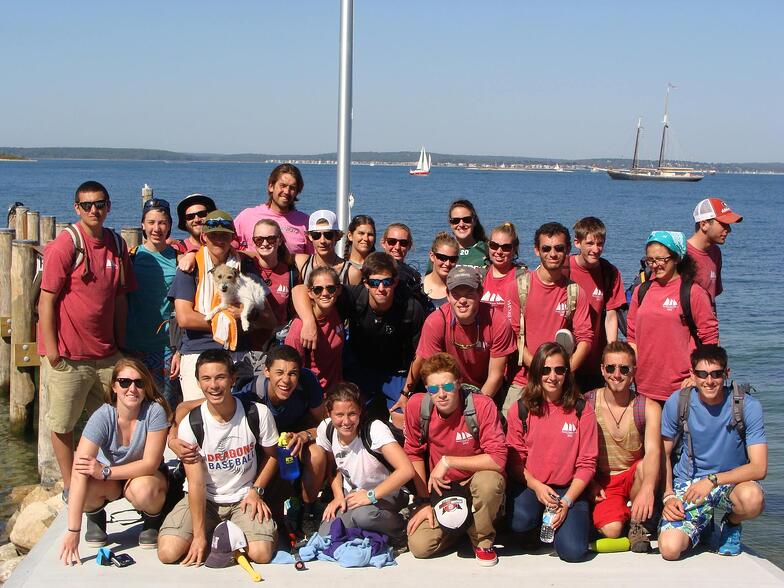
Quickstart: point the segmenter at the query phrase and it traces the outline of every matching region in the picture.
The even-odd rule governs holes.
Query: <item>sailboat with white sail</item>
[[[642,128],[640,118],[638,122],[632,165],[630,169],[615,169],[611,168],[606,170],[611,179],[620,180],[665,181],[678,181],[695,182],[704,178],[704,172],[691,168],[667,166],[664,158],[667,132],[669,127],[668,110],[669,92],[677,87],[668,83],[666,93],[662,135],[657,168],[648,168],[638,167],[638,151],[640,135]]]
[[[419,176],[424,176],[429,175],[432,163],[431,160],[431,155],[426,152],[424,146],[422,146],[420,156],[417,165],[416,169],[410,169],[409,172],[410,175]]]

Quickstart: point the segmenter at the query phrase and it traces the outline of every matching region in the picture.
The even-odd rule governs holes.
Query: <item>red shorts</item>
[[[624,524],[630,520],[630,507],[626,505],[629,500],[636,470],[640,461],[638,460],[623,472],[612,476],[603,485],[603,481],[597,480],[606,495],[606,499],[595,503],[593,511],[593,523],[595,528],[599,529],[612,522],[620,522]]]

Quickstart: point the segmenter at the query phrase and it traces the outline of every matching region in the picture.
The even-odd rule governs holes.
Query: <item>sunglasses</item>
[[[604,368],[607,374],[614,374],[617,367],[620,373],[620,374],[626,376],[631,372],[632,368],[630,365],[624,365],[606,364]]]
[[[162,199],[152,198],[144,203],[143,207],[143,211],[147,211],[151,209],[163,209],[170,212],[170,205],[168,201]]]
[[[399,239],[389,237],[385,239],[386,244],[392,247],[399,244],[401,247],[405,248],[409,247],[410,243],[410,239]]]
[[[204,219],[209,213],[207,209],[191,213],[187,213],[184,217],[186,221],[191,221],[197,218]]]
[[[453,256],[447,255],[433,251],[432,252],[436,259],[443,263],[447,263],[448,262],[454,264],[458,263],[459,256],[455,255]]]
[[[314,286],[309,289],[317,296],[320,296],[325,289],[329,295],[334,295],[337,290],[337,285],[329,285],[325,286],[317,285],[319,286]]]
[[[491,240],[488,244],[489,249],[494,250],[499,249],[507,254],[513,250],[513,244],[509,243],[501,244]]]
[[[137,389],[143,389],[145,381],[142,379],[122,378],[118,378],[114,381],[116,381],[122,389],[128,389],[133,383]]]
[[[424,388],[431,394],[434,394],[442,390],[447,393],[455,392],[456,388],[456,382],[453,381],[438,385],[428,385]]]
[[[329,241],[333,240],[335,236],[335,231],[309,231],[308,233],[310,237],[313,241],[317,241],[323,238]]]
[[[471,224],[475,218],[472,214],[468,216],[460,217],[450,217],[449,222],[453,225],[457,225],[461,223],[467,224]]]
[[[553,370],[557,376],[562,376],[566,374],[568,368],[565,366],[557,366],[553,367],[547,366],[541,367],[541,372],[543,376],[548,376]]]
[[[77,205],[85,212],[89,212],[93,206],[99,211],[103,210],[107,206],[109,202],[108,200],[100,200],[96,201],[86,201],[78,202]]]
[[[651,267],[655,265],[663,265],[670,261],[674,256],[668,256],[666,257],[656,257],[658,258],[648,257],[644,258],[644,261],[647,266]]]
[[[369,278],[365,281],[369,287],[375,289],[382,285],[386,288],[390,287],[395,283],[395,279],[391,277],[380,279]]]
[[[257,247],[261,247],[265,242],[271,244],[275,244],[278,240],[278,235],[272,235],[268,236],[254,236],[252,240]]]
[[[204,226],[208,228],[220,228],[229,229],[234,233],[234,225],[232,221],[227,219],[216,218],[205,220]]]
[[[538,248],[544,253],[549,253],[553,249],[558,253],[564,253],[566,250],[566,246],[562,244],[552,246],[548,245],[543,245]]]
[[[709,375],[712,379],[720,379],[725,377],[726,371],[724,368],[719,370],[714,370],[710,371],[702,370],[692,370],[695,376],[700,379],[707,379]]]

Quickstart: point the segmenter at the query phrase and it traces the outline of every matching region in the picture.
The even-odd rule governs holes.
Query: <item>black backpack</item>
[[[390,473],[394,471],[394,467],[386,459],[381,452],[372,448],[372,441],[370,431],[372,423],[377,421],[388,427],[386,423],[377,419],[368,419],[360,423],[358,434],[363,446],[366,451],[387,469]],[[334,424],[329,419],[325,433],[327,438],[331,444],[335,430]]]
[[[625,289],[626,302],[622,307],[616,310],[616,314],[618,319],[618,324],[619,330],[625,338],[627,334],[628,312],[630,307],[634,290],[643,283],[647,282],[651,280],[652,272],[651,268],[647,266],[643,258],[640,261],[640,269],[635,273],[635,277],[631,284]]]
[[[241,401],[247,420],[248,426],[252,434],[255,441],[255,449],[258,467],[262,464],[263,458],[263,450],[258,441],[260,430],[260,419],[258,409],[255,401],[244,399]],[[188,420],[195,437],[198,445],[201,447],[204,439],[204,424],[201,409],[202,404],[192,409],[188,414]]]
[[[463,398],[463,414],[465,421],[470,433],[474,439],[478,440],[480,431],[473,398],[473,394],[481,394],[480,390],[475,386],[467,384],[462,384],[460,392]],[[419,440],[420,444],[424,444],[427,440],[429,432],[429,426],[433,409],[432,399],[430,393],[424,393],[420,407],[419,423],[420,425],[420,435]]]

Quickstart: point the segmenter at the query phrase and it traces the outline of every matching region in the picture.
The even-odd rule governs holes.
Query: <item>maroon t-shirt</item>
[[[712,245],[705,251],[696,248],[687,242],[687,253],[695,262],[697,266],[697,270],[694,282],[703,287],[708,293],[712,301],[715,301],[716,297],[722,293],[723,287],[721,279],[722,255],[718,245]]]

